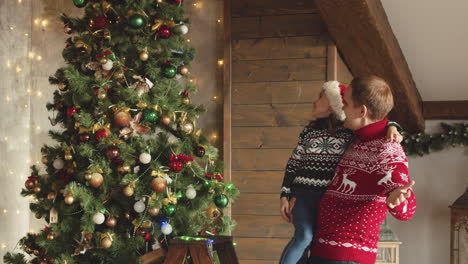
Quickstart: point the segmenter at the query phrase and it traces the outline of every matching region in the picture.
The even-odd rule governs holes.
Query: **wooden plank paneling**
[[[237,244],[236,249],[238,255],[240,259],[250,259],[254,260],[256,259],[263,260],[278,261],[281,255],[283,249],[289,241],[289,239],[283,239],[261,238],[238,238],[234,240]],[[245,262],[241,261],[242,264]]]
[[[236,105],[232,106],[232,126],[303,126],[309,122],[307,120],[311,118],[313,108],[312,104],[273,104],[269,105]]]
[[[264,194],[258,193],[243,193],[239,198],[232,206],[232,210],[234,215],[252,215],[275,216],[279,216],[279,193]]]
[[[261,260],[250,260],[242,259],[242,264],[277,264],[280,262],[278,261]]]
[[[284,171],[232,171],[233,182],[239,189],[242,194],[247,193],[279,193],[283,179]],[[284,168],[286,165],[287,161],[284,161]]]
[[[233,130],[232,144],[232,148],[285,148],[290,149],[294,148],[298,141],[299,135],[303,128],[302,126],[294,126],[289,127],[234,127]]]
[[[246,170],[275,171],[276,170],[280,171],[284,169],[287,161],[290,156],[292,150],[288,149],[232,149],[232,164],[233,170],[239,170],[237,171]]]
[[[298,1],[271,0],[270,0],[236,0],[232,2],[232,17],[256,16],[269,15],[289,14],[312,13],[317,12],[313,1],[306,0]]]
[[[255,237],[278,238],[290,238],[293,233],[293,225],[284,221],[280,216],[268,216],[246,215],[233,215],[233,217],[237,223],[237,227],[234,236],[247,237]],[[278,209],[279,207],[279,198],[276,202],[278,203]]]
[[[276,60],[263,60],[241,61],[234,61],[232,67],[233,82],[237,83],[241,82],[290,81],[324,81],[326,74],[326,58],[312,58],[310,59],[298,59]]]
[[[233,60],[251,60],[274,59],[310,58],[315,57],[326,57],[326,39],[322,36],[303,36],[301,37],[293,37],[271,38],[253,39],[237,40],[233,42],[232,51]]]
[[[268,82],[246,83],[234,83],[232,93],[232,104],[259,104],[282,103],[312,103],[319,95],[322,87],[323,81],[292,81],[290,82]]]
[[[468,101],[424,101],[423,104],[424,119],[448,119],[455,120],[468,119]]]
[[[322,21],[319,15],[315,14],[297,14],[295,15],[283,15],[259,17],[248,17],[232,18],[232,37],[234,40],[241,39],[274,37],[297,36],[318,35],[322,35],[326,30],[325,26]]]

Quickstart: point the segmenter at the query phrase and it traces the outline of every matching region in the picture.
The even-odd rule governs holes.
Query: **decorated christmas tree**
[[[239,192],[232,183],[225,182],[222,175],[223,167],[216,148],[210,144],[196,124],[196,120],[204,111],[204,106],[191,104],[190,95],[197,90],[188,80],[190,65],[194,57],[194,50],[182,36],[188,32],[189,20],[184,17],[183,0],[72,0],[77,8],[84,8],[84,17],[74,18],[62,15],[65,33],[70,34],[62,54],[67,64],[48,79],[57,88],[52,102],[47,104],[47,110],[52,111],[51,124],[58,127],[48,133],[56,141],[56,145],[44,145],[41,150],[45,170],[34,166],[21,194],[33,198],[29,208],[37,217],[46,220],[47,226],[38,233],[25,236],[19,244],[26,254],[10,252],[4,256],[5,263],[127,263],[139,263],[142,256],[153,250],[163,250],[171,238],[205,236],[229,233],[236,223],[223,211]]]

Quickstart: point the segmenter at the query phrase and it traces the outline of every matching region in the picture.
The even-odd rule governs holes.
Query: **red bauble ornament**
[[[119,148],[115,146],[112,146],[107,149],[106,154],[107,158],[111,160],[115,159],[119,157],[121,153]]]
[[[183,162],[178,161],[176,162],[172,162],[170,163],[170,167],[171,171],[178,173],[179,172],[184,168]]]
[[[72,107],[67,108],[67,116],[72,117],[76,112],[77,114],[79,110],[75,107],[74,106]]]
[[[100,16],[93,18],[91,22],[92,27],[96,29],[100,29],[104,28],[109,24],[109,20],[104,16]]]
[[[149,242],[151,239],[151,233],[150,232],[146,232],[145,236],[144,237],[145,242]]]
[[[105,138],[109,137],[109,133],[107,129],[98,129],[100,130],[96,131],[95,136],[96,140],[100,141],[101,140],[104,138]]]
[[[163,39],[167,39],[171,36],[171,32],[170,27],[166,25],[161,25],[163,26],[160,26],[157,32],[158,36]]]

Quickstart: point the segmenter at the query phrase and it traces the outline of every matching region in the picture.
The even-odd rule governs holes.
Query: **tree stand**
[[[194,264],[209,264],[214,263],[211,255],[209,246],[206,240],[192,240],[173,239],[169,243],[168,253],[164,262],[164,264],[184,264],[188,253],[189,253]],[[221,264],[239,264],[238,259],[233,244],[231,236],[214,236],[205,238],[213,240],[212,246],[214,251],[216,251]]]

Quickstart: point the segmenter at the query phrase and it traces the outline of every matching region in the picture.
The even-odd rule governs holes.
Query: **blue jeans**
[[[318,209],[319,203],[324,191],[308,191],[303,190],[299,191],[295,191],[294,194],[296,201],[292,211],[293,223],[295,230],[294,235],[283,251],[279,264],[306,264],[307,262],[309,249],[312,241],[318,214]]]
[[[360,263],[350,261],[332,260],[323,258],[316,256],[312,256],[309,260],[309,264],[358,264]]]

